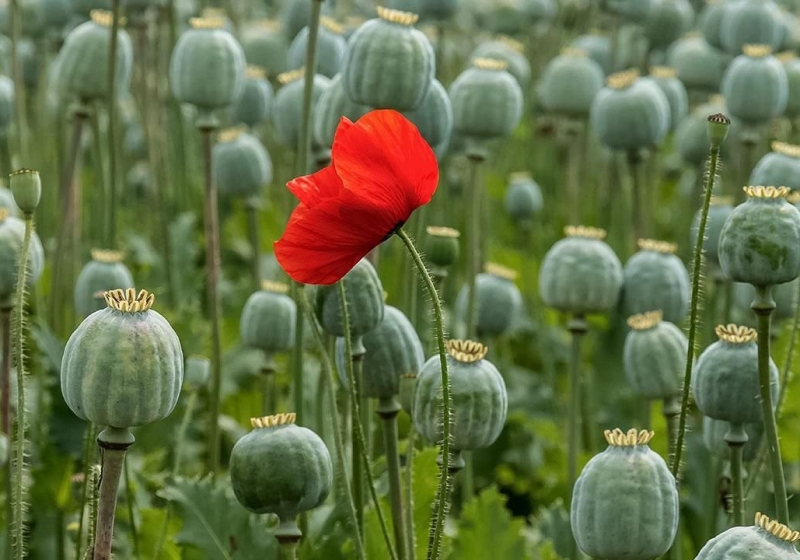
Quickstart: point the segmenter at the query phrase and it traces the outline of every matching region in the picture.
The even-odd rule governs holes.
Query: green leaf
[[[221,560],[278,560],[278,543],[268,530],[266,518],[253,515],[245,510],[235,499],[229,489],[231,485],[223,480],[215,482],[210,479],[194,480],[178,477],[158,494],[164,498],[177,503],[182,514],[183,524],[181,531],[175,536],[176,542],[193,547],[202,552],[205,558],[213,558]]]
[[[458,532],[454,540],[453,552],[450,557],[451,560],[484,560],[488,558],[511,558],[520,560],[531,557],[526,554],[526,544],[522,532],[525,523],[519,519],[513,519],[505,507],[505,497],[501,495],[495,487],[490,487],[466,505],[458,525]]]
[[[180,520],[175,514],[172,507],[165,509],[145,509],[140,511],[141,519],[141,525],[139,529],[139,545],[141,553],[145,558],[156,557],[157,550],[160,546],[159,560],[181,560],[180,549],[175,541],[181,524]]]
[[[426,558],[429,533],[429,527],[432,514],[432,507],[439,485],[439,467],[436,462],[439,449],[428,447],[415,453],[413,465],[413,484],[414,512],[413,516],[415,525],[416,559]],[[449,542],[445,539],[443,546]]]

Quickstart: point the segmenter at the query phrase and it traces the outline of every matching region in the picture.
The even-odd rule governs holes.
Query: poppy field
[[[800,133],[800,4],[793,0],[110,0],[6,0],[0,14],[0,559],[48,560],[781,560],[800,557],[800,385]]]

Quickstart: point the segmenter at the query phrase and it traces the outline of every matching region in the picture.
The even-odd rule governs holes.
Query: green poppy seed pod
[[[608,0],[605,4],[606,9],[610,12],[618,15],[632,22],[644,22],[648,17],[655,0]]]
[[[24,214],[32,215],[38,206],[41,196],[41,180],[38,171],[25,168],[12,172],[9,178],[9,184],[15,200],[16,204]]]
[[[607,86],[600,90],[594,98],[590,111],[591,124],[603,144],[612,149],[627,150],[636,150],[658,144],[667,134],[670,124],[670,108],[668,100],[661,90],[650,81],[638,78],[638,73],[634,71],[624,71],[609,76]]]
[[[106,292],[105,297],[108,307],[89,315],[71,335],[65,347],[61,365],[61,389],[65,402],[76,416],[98,425],[116,428],[126,428],[152,423],[166,418],[176,406],[183,380],[184,360],[180,342],[177,335],[165,318],[151,308],[155,297],[144,290],[137,293],[132,289]]]
[[[257,514],[271,513],[277,515],[281,523],[279,531],[290,529],[299,533],[295,521],[297,516],[321,505],[330,493],[333,475],[332,463],[329,452],[323,440],[311,430],[294,424],[296,416],[293,412],[268,417],[251,419],[253,430],[238,440],[231,451],[230,464],[231,485],[237,499],[243,507]]]
[[[488,349],[482,344],[466,340],[448,340],[447,345],[447,361],[451,387],[452,411],[451,446],[457,455],[459,451],[486,448],[498,438],[506,421],[508,402],[507,391],[502,375],[492,363],[485,359]],[[417,377],[412,410],[414,426],[425,439],[433,443],[439,443],[442,437],[443,427],[441,414],[442,394],[440,359],[436,355],[424,364]]]
[[[566,238],[556,242],[546,254],[542,263],[539,276],[539,289],[540,295],[545,304],[560,311],[577,315],[607,312],[617,306],[623,282],[623,270],[619,259],[609,245],[604,242],[606,232],[600,229],[581,226],[569,226],[565,228]]]
[[[210,375],[211,362],[208,358],[201,356],[191,356],[186,359],[185,366],[185,374],[184,378],[186,385],[192,389],[197,390],[203,387],[207,386]]]
[[[708,134],[709,144],[711,147],[719,149],[723,143],[729,131],[731,123],[730,119],[725,115],[721,113],[709,115],[707,120],[708,124]]]
[[[490,139],[509,135],[518,124],[522,116],[523,102],[522,90],[516,80],[506,70],[507,64],[503,61],[479,58],[472,60],[472,67],[462,72],[451,85],[449,90],[454,117],[454,132],[469,138]]]
[[[426,236],[424,245],[427,262],[434,266],[432,273],[438,276],[446,276],[448,267],[452,266],[458,259],[460,251],[460,231],[446,227],[430,226],[426,228]]]
[[[645,23],[645,33],[650,43],[650,48],[662,49],[668,46],[680,37],[691,28],[694,18],[694,10],[689,0],[654,0]]]
[[[15,202],[13,194],[10,190],[0,185],[0,209],[6,210],[6,215],[16,217],[18,217],[20,211]]]
[[[312,3],[320,0],[294,0],[290,2],[282,2],[279,13],[279,18],[282,29],[287,40],[291,41],[301,30],[307,26],[311,16]],[[322,6],[322,14],[330,14],[332,2],[329,0],[323,0]]]
[[[234,104],[233,111],[233,118],[235,122],[244,124],[251,128],[263,123],[269,119],[272,109],[274,94],[271,84],[266,80],[266,71],[259,66],[248,65],[246,69],[244,86],[240,95]]]
[[[717,197],[712,195],[707,218],[705,235],[706,239],[704,243],[705,255],[708,260],[716,265],[719,265],[719,248],[720,234],[725,223],[728,217],[733,211],[732,199],[728,197]],[[694,247],[696,243],[701,215],[701,210],[698,210],[693,220],[691,230],[691,246]]]
[[[652,311],[630,317],[627,322],[631,329],[626,337],[623,352],[623,363],[626,376],[632,388],[637,395],[651,400],[672,398],[679,393],[684,372],[688,347],[688,340],[681,330],[674,324],[662,320],[662,311]]]
[[[220,18],[192,18],[190,22],[191,28],[183,33],[178,40],[173,50],[169,70],[169,79],[173,94],[179,102],[196,106],[200,113],[199,126],[204,126],[211,112],[228,107],[236,101],[244,87],[246,66],[245,55],[239,43],[224,27],[224,20]]]
[[[476,281],[477,317],[476,321],[477,333],[480,338],[492,338],[501,336],[508,331],[513,321],[523,304],[523,298],[515,283],[517,275],[516,271],[494,263],[486,263],[485,272],[477,274]],[[461,321],[465,323],[469,296],[469,286],[465,285],[460,292],[456,301],[456,310]]]
[[[362,339],[366,352],[363,357],[362,396],[375,399],[392,400],[400,394],[401,377],[408,374],[417,375],[425,360],[421,341],[411,322],[399,309],[386,305],[382,321],[375,328],[364,335]],[[343,384],[347,385],[347,376],[345,364],[346,355],[344,338],[337,338],[335,347],[337,365]]]
[[[289,288],[286,284],[270,281],[263,281],[260,290],[252,294],[245,303],[240,320],[240,334],[243,344],[248,347],[262,350],[267,358],[267,371],[274,371],[274,365],[272,361],[272,355],[278,353],[285,352],[293,347],[296,316],[297,312],[295,302],[287,293]]]
[[[531,67],[529,62],[524,53],[524,44],[510,37],[505,36],[501,36],[494,40],[481,43],[472,53],[468,59],[481,58],[485,58],[501,60],[505,61],[508,65],[508,71],[518,82],[521,88],[526,89],[530,83],[531,75]]]
[[[272,162],[266,149],[257,137],[246,132],[243,127],[239,127],[220,131],[212,152],[212,165],[220,194],[226,196],[249,198],[259,196],[265,186],[272,182]]]
[[[583,51],[602,68],[604,74],[609,74],[613,72],[613,67],[611,57],[611,41],[608,36],[595,34],[588,34],[579,36],[573,40],[570,46],[578,50]]]
[[[654,432],[631,430],[625,433],[618,429],[604,432],[609,446],[603,452],[593,457],[583,469],[573,488],[570,516],[571,527],[579,548],[591,558],[637,560],[651,560],[667,553],[674,541],[678,526],[679,500],[676,482],[664,460],[648,447]]]
[[[776,521],[772,521],[766,516],[760,513],[756,513],[754,526],[746,527],[735,526],[708,541],[694,560],[727,560],[735,558],[741,554],[745,554],[748,560],[797,560],[800,556],[795,547],[795,543],[800,539],[799,533]]]
[[[771,286],[791,281],[800,274],[800,211],[786,200],[789,189],[785,187],[756,187],[744,187],[748,197],[746,201],[735,208],[725,223],[720,236],[719,258],[722,269],[731,280],[759,286]]]
[[[244,26],[241,36],[241,43],[247,63],[264,69],[269,76],[276,76],[285,71],[288,47],[286,37],[280,26],[279,22],[272,20],[258,20]]]
[[[409,373],[401,375],[399,387],[399,401],[403,410],[413,418],[413,402],[415,389],[416,387],[417,373]]]
[[[599,64],[589,57],[586,51],[571,47],[562,50],[561,54],[550,61],[544,69],[539,88],[539,97],[542,105],[548,112],[576,117],[583,117],[589,114],[592,102],[599,91],[603,88],[604,80],[604,73]]]
[[[422,19],[431,19],[440,20],[447,19],[454,14],[458,6],[458,0],[389,0],[384,4],[389,8],[419,14]]]
[[[134,280],[129,270],[122,261],[123,257],[123,252],[98,249],[92,249],[91,254],[92,259],[83,267],[76,280],[74,292],[74,303],[76,312],[83,318],[87,317],[93,313],[108,307],[104,293],[118,289],[126,290],[134,287]]]
[[[24,238],[25,225],[23,221],[9,215],[6,209],[0,208],[0,305],[4,305],[9,302],[15,288],[19,262],[19,258]],[[44,251],[38,236],[34,231],[32,235],[31,244],[28,256],[28,286],[34,285],[40,276],[44,268]]]
[[[8,129],[14,118],[14,113],[15,109],[14,84],[12,80],[6,76],[0,75],[0,135],[4,136],[8,134]]]
[[[378,7],[378,17],[367,21],[354,32],[349,41],[347,54],[342,71],[345,90],[353,101],[379,109],[384,108],[406,111],[416,109],[421,103],[435,77],[436,60],[432,46],[424,34],[412,26],[419,20],[416,14]]]
[[[725,16],[725,13],[732,3],[725,0],[708,0],[698,15],[697,26],[703,37],[708,44],[715,49],[722,49],[722,23]]]
[[[293,149],[297,149],[302,119],[303,95],[305,80],[304,75],[306,71],[302,68],[297,70],[283,73],[277,78],[282,85],[277,91],[274,103],[272,120],[275,125],[278,138],[284,145]],[[312,112],[323,95],[331,86],[331,80],[317,73],[314,78],[312,93]]]
[[[108,55],[111,37],[112,13],[94,9],[91,13],[91,20],[81,24],[68,34],[58,56],[58,80],[56,84],[61,94],[67,96],[74,96],[84,103],[96,100],[105,99],[107,95],[109,66]],[[131,77],[133,60],[132,44],[129,35],[120,28],[118,35],[115,74],[117,91],[128,91]]]
[[[769,47],[765,45],[745,45],[743,54],[736,57],[729,65],[723,77],[721,91],[725,98],[729,114],[747,124],[754,125],[764,125],[784,112],[788,98],[788,78],[783,65],[772,55]]]
[[[647,239],[638,240],[639,251],[629,258],[624,268],[624,286],[622,296],[622,306],[625,317],[655,310],[662,310],[664,320],[676,324],[681,324],[688,310],[690,295],[690,288],[688,271],[682,261],[675,254],[677,246],[671,243]]]
[[[684,161],[697,167],[702,165],[708,159],[710,147],[708,115],[719,113],[724,110],[724,104],[716,99],[708,103],[699,106],[686,118],[679,124],[675,134],[675,145],[678,152]]]
[[[342,34],[344,30],[341,24],[326,16],[321,16],[317,42],[317,72],[325,77],[332,78],[340,72],[348,48],[347,43]],[[306,54],[309,32],[306,26],[297,35],[290,44],[287,55],[287,69],[291,70],[303,67],[306,60]]]
[[[511,174],[504,199],[504,206],[507,213],[515,223],[524,229],[530,229],[533,224],[533,218],[542,211],[544,202],[540,186],[533,179],[529,173],[523,172]]]
[[[775,141],[771,143],[772,151],[763,156],[752,170],[749,181],[751,185],[776,185],[785,186],[793,190],[800,190],[800,146]]]
[[[777,4],[771,0],[739,0],[729,3],[729,7],[724,10],[721,24],[720,35],[722,48],[731,55],[736,56],[743,52],[745,46],[754,44],[765,45],[774,50],[780,48],[783,39],[784,29],[781,23],[781,12]]]
[[[420,133],[434,151],[438,159],[442,158],[449,148],[453,125],[453,113],[450,98],[446,89],[438,80],[434,80],[428,90],[421,104],[415,109],[404,114],[410,121],[416,125]]]
[[[675,130],[688,114],[688,94],[684,85],[677,77],[677,71],[673,68],[661,66],[651,68],[650,78],[657,84],[664,94],[670,106],[670,130]]]
[[[368,106],[358,104],[350,100],[345,91],[340,74],[332,78],[329,85],[319,97],[314,110],[313,130],[315,142],[320,146],[331,149],[336,130],[343,116],[354,122],[371,110]]]
[[[716,326],[716,333],[719,340],[705,349],[698,359],[693,372],[692,388],[697,407],[705,416],[738,424],[762,422],[759,385],[757,335],[755,329],[731,324]],[[779,372],[774,362],[770,359],[770,376],[773,399],[777,396]]]
[[[787,75],[788,85],[788,99],[786,107],[784,111],[784,115],[790,118],[800,116],[800,61],[794,51],[787,51],[775,56],[782,63]]]
[[[740,323],[750,326],[756,326],[756,317],[752,310],[751,306],[756,296],[755,288],[751,285],[746,283],[733,282],[733,303],[732,314]],[[797,300],[797,284],[800,278],[789,282],[775,286],[772,291],[772,297],[776,305],[771,316],[774,322],[794,317],[794,311]]]
[[[681,81],[687,89],[705,92],[714,92],[719,90],[725,68],[725,64],[722,55],[709,45],[704,39],[693,34],[689,34],[674,43],[668,51],[667,58],[669,66],[675,68]]]
[[[722,420],[717,420],[706,416],[703,420],[702,433],[703,437],[703,441],[707,450],[715,456],[725,461],[730,461],[731,457],[731,451],[730,446],[725,437],[730,429],[730,423]],[[743,461],[750,462],[756,459],[759,453],[764,431],[762,422],[756,423],[748,423],[743,426],[748,436],[748,440],[743,449]]]
[[[362,258],[343,278],[347,299],[351,336],[359,338],[374,329],[382,321],[384,314],[383,286],[371,261]],[[342,322],[341,303],[337,285],[330,286],[318,286],[315,295],[315,313],[323,329],[332,336],[344,337]]]

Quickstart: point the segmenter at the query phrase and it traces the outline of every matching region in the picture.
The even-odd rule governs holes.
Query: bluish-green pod
[[[686,118],[679,125],[675,134],[675,142],[676,148],[684,161],[697,167],[701,165],[708,159],[710,152],[710,145],[708,137],[708,115],[724,112],[724,104],[713,101],[699,106]]]
[[[14,82],[8,77],[0,74],[0,135],[4,136],[8,134],[8,129],[14,119],[15,113],[15,103]]]
[[[290,42],[301,30],[307,26],[310,21],[312,2],[319,0],[295,0],[288,2],[282,2],[279,14],[279,18],[283,31],[288,42]],[[322,9],[322,13],[328,15],[331,11],[333,0],[323,0]]]
[[[241,35],[241,44],[248,64],[264,68],[270,77],[275,77],[286,70],[288,43],[285,33],[281,30],[279,22],[272,20],[258,20],[245,25]]]
[[[539,35],[548,28],[558,14],[558,6],[556,0],[511,0],[500,2],[488,2],[480,1],[473,1],[472,9],[476,16],[475,26],[480,29],[485,29],[491,33],[516,36],[528,33]]]
[[[284,145],[293,149],[297,149],[302,119],[303,95],[305,81],[303,69],[282,73],[279,79],[283,85],[277,91],[274,102],[272,119],[275,126],[278,138]],[[318,102],[331,85],[331,80],[317,73],[314,78],[312,93],[312,115]]]
[[[654,0],[645,23],[645,33],[650,43],[650,48],[661,49],[665,48],[675,41],[691,28],[694,18],[694,10],[689,0]]]
[[[662,311],[664,320],[676,324],[682,324],[688,310],[690,295],[690,288],[688,271],[682,261],[675,254],[678,246],[666,242],[644,239],[639,241],[639,251],[629,258],[624,268],[624,285],[622,295],[622,306],[625,317],[657,310]]]
[[[108,52],[111,38],[110,27],[113,19],[110,13],[102,11],[92,11],[92,19],[78,26],[68,34],[58,56],[58,80],[56,84],[61,95],[77,97],[83,103],[106,98],[108,85]],[[120,29],[118,33],[117,54],[115,73],[117,91],[123,92],[127,91],[130,83],[133,62],[132,45],[130,38],[124,30]]]
[[[440,20],[449,18],[455,13],[459,3],[458,0],[387,0],[384,4],[389,8],[419,14],[424,19],[436,19]]]
[[[732,199],[723,197],[716,197],[712,195],[712,197],[707,218],[705,234],[706,234],[706,239],[704,243],[705,257],[712,263],[719,266],[719,247],[720,235],[726,221],[733,210]],[[695,246],[699,227],[701,210],[698,210],[693,220],[691,230],[691,247]]]
[[[657,84],[664,94],[670,106],[670,130],[675,130],[686,117],[689,109],[688,96],[686,88],[682,82],[677,78],[677,72],[674,68],[666,67],[652,67],[650,78]]]
[[[614,71],[611,54],[611,40],[607,35],[592,34],[577,36],[572,42],[571,46],[579,50],[586,52],[590,58],[594,60],[602,69],[604,74],[608,75]]]
[[[21,219],[8,215],[6,210],[0,208],[0,306],[9,304],[15,289],[20,255],[23,243],[25,226]],[[28,258],[28,286],[34,285],[41,275],[44,268],[44,250],[38,235],[33,231]]]
[[[671,398],[679,394],[685,368],[688,345],[688,340],[681,330],[674,323],[663,321],[661,311],[654,311],[632,316],[627,320],[631,329],[626,337],[623,350],[623,363],[626,377],[633,390],[637,395],[650,400]]]
[[[722,49],[722,23],[725,16],[725,13],[732,3],[727,0],[711,0],[707,2],[698,15],[697,25],[698,29],[709,45],[716,49]]]
[[[788,84],[788,91],[787,104],[783,114],[791,118],[796,117],[800,115],[800,60],[793,51],[786,51],[777,55],[776,58],[781,61],[786,72]]]
[[[636,73],[629,71],[614,74],[608,78],[608,85],[600,90],[594,98],[590,111],[591,124],[603,144],[610,148],[620,150],[636,150],[656,145],[666,136],[670,125],[670,105],[664,93],[651,81],[638,78]]]
[[[721,86],[721,91],[725,98],[728,110],[728,114],[748,124],[755,125],[764,125],[784,112],[788,99],[788,79],[786,71],[780,61],[770,54],[769,48],[763,45],[745,45],[743,54],[736,57],[730,64],[725,72]]]
[[[358,104],[350,100],[345,91],[341,79],[341,75],[336,75],[330,82],[330,84],[319,97],[314,110],[313,130],[315,142],[320,146],[330,149],[333,143],[334,135],[343,116],[354,122],[371,110],[368,106]]]
[[[482,339],[489,339],[499,337],[506,333],[512,325],[514,319],[521,310],[523,303],[522,295],[515,283],[517,275],[516,271],[494,263],[486,263],[485,272],[476,275],[476,301],[477,305],[476,324],[478,337]],[[465,284],[458,295],[455,306],[457,315],[462,323],[466,323],[469,294],[469,286]]]
[[[678,72],[678,77],[687,89],[705,92],[714,92],[719,90],[725,68],[726,62],[721,54],[707,43],[704,38],[694,34],[690,34],[675,42],[669,49],[667,55],[668,64]]]
[[[133,278],[127,266],[122,262],[123,253],[116,251],[94,249],[90,252],[92,259],[83,267],[76,280],[74,292],[74,301],[75,309],[80,317],[85,318],[95,312],[107,308],[107,303],[104,297],[104,292],[120,289],[126,290],[135,287]]]
[[[246,76],[242,90],[233,107],[233,120],[237,123],[242,123],[252,128],[265,122],[270,118],[274,97],[273,89],[270,83],[266,78],[266,70],[260,67],[248,65],[246,69]]]
[[[771,143],[772,151],[764,155],[753,168],[749,180],[750,185],[762,185],[785,186],[793,190],[800,190],[800,146],[793,145],[777,141]]]
[[[240,95],[245,83],[246,59],[241,46],[231,33],[223,29],[224,20],[217,18],[194,18],[190,20],[192,27],[181,35],[172,53],[169,71],[170,82],[173,94],[179,102],[194,105],[202,112],[211,112],[232,105]]]
[[[343,34],[343,27],[338,22],[326,16],[322,16],[317,39],[317,64],[316,69],[319,74],[331,78],[340,72],[348,46]],[[287,70],[299,69],[305,65],[308,39],[309,34],[308,27],[304,27],[296,36],[289,46],[287,54]]]
[[[546,305],[563,312],[578,315],[607,312],[615,308],[618,303],[623,282],[623,272],[621,263],[611,247],[603,241],[605,234],[603,230],[579,226],[566,228],[567,237],[555,243],[546,254],[542,263],[539,276],[539,290],[540,296]]]
[[[716,333],[719,340],[705,349],[698,359],[693,371],[692,390],[698,409],[705,415],[712,418],[738,424],[762,422],[758,362],[757,335],[755,329],[731,324],[716,326]],[[777,395],[779,384],[779,372],[771,358],[769,368],[773,400]]]
[[[611,12],[623,17],[632,22],[644,22],[648,17],[655,0],[609,0],[605,3],[605,7]]]
[[[288,285],[271,281],[264,281],[260,290],[252,294],[245,303],[240,320],[240,334],[242,341],[245,346],[262,350],[266,356],[269,364],[272,365],[271,358],[273,354],[287,351],[293,347],[294,339],[294,332],[297,312],[294,300],[288,294]]]
[[[528,227],[532,225],[533,218],[541,212],[544,204],[541,188],[529,173],[521,172],[511,174],[504,199],[504,206],[507,213],[515,223]]]
[[[563,49],[561,54],[550,61],[544,69],[539,88],[539,98],[542,105],[548,112],[575,117],[584,117],[588,115],[594,99],[597,94],[603,87],[605,78],[603,70],[599,64],[589,57],[586,51],[574,48]]]
[[[263,514],[269,513],[277,515],[282,525],[277,530],[285,529],[284,523],[299,533],[295,521],[296,517],[323,504],[330,492],[333,481],[333,471],[331,457],[323,440],[310,429],[294,425],[295,413],[289,413],[251,420],[254,429],[238,440],[231,451],[230,464],[231,485],[235,495],[240,504],[254,513]]]
[[[71,335],[65,347],[61,365],[61,389],[65,402],[76,416],[100,426],[126,428],[152,423],[166,418],[173,410],[178,400],[183,380],[184,360],[180,342],[177,335],[165,318],[151,308],[154,297],[143,289],[137,294],[133,289],[107,292],[107,307],[88,316]]]
[[[247,198],[258,197],[262,191],[272,180],[272,162],[266,149],[257,137],[246,132],[241,128],[234,128],[221,131],[212,151],[212,166],[220,194],[226,196]]]
[[[422,344],[418,335],[410,321],[399,309],[386,305],[382,322],[372,330],[363,336],[362,341],[366,350],[363,359],[363,373],[361,391],[363,397],[379,399],[391,399],[399,395],[402,375],[417,374],[425,361]],[[344,338],[337,338],[335,347],[338,368],[343,384],[347,385],[347,375],[345,365],[346,354]]]
[[[524,53],[524,45],[515,39],[505,36],[500,36],[499,38],[481,43],[472,53],[469,57],[470,60],[476,58],[487,58],[501,60],[505,61],[508,65],[508,72],[515,77],[523,90],[527,88],[530,83],[531,77],[531,68],[530,63]]]
[[[345,90],[353,101],[378,109],[385,108],[401,111],[413,110],[420,105],[435,77],[436,60],[433,48],[424,33],[412,27],[419,17],[415,14],[378,7],[378,17],[367,21],[358,28],[349,40],[347,54],[342,72]]]
[[[783,40],[784,30],[781,21],[781,12],[777,4],[771,0],[736,0],[728,3],[728,7],[724,10],[720,32],[721,45],[723,49],[733,56],[739,55],[746,45],[767,45],[773,50],[779,49]]]
[[[730,446],[725,437],[730,429],[730,423],[722,420],[717,420],[706,416],[703,419],[703,425],[702,429],[703,441],[707,450],[717,457],[725,461],[730,461],[731,457],[731,451]],[[756,459],[759,453],[763,437],[763,422],[756,423],[748,423],[743,426],[748,436],[748,440],[743,449],[743,461],[750,462]]]
[[[744,527],[733,527],[709,540],[700,551],[695,560],[734,560],[740,558],[750,560],[797,560],[800,556],[795,547],[798,534],[784,525],[774,521],[757,512],[754,526]]]
[[[461,73],[451,85],[449,91],[454,117],[454,131],[463,136],[476,139],[489,139],[507,136],[512,132],[521,119],[523,107],[523,98],[522,91],[517,81],[506,70],[506,62],[493,59],[473,59],[471,67]]]
[[[678,526],[679,512],[679,499],[676,482],[664,460],[649,448],[648,443],[653,436],[652,432],[631,430],[626,434],[618,430],[606,431],[605,436],[609,445],[606,450],[592,458],[584,468],[573,488],[570,516],[572,531],[579,548],[590,557],[599,559],[652,560],[667,553],[674,541]]]
[[[342,280],[346,290],[349,315],[350,330],[353,337],[361,337],[378,326],[383,319],[385,306],[383,296],[383,288],[374,266],[366,259],[362,259],[355,266]],[[314,300],[316,315],[322,327],[328,334],[340,337],[344,336],[342,321],[341,304],[338,287],[334,286],[317,286]]]
[[[455,452],[489,447],[499,436],[506,421],[508,402],[507,390],[502,376],[496,367],[485,358],[488,349],[480,343],[462,340],[449,340],[447,347],[447,361],[451,387],[452,410],[451,447]],[[442,394],[440,356],[434,356],[423,365],[417,377],[412,406],[414,427],[428,441],[436,444],[441,442],[443,431],[441,414]]]
[[[788,187],[765,187],[746,187],[747,200],[735,208],[725,223],[720,236],[719,258],[722,269],[731,280],[763,287],[789,282],[800,275],[800,211],[786,200]]]
[[[406,117],[417,126],[421,134],[434,151],[438,159],[442,158],[449,148],[453,125],[453,113],[450,98],[446,89],[438,80],[434,80],[420,105],[415,110],[404,113]]]

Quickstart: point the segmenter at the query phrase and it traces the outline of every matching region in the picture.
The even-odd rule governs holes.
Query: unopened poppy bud
[[[427,235],[425,242],[425,248],[427,259],[431,264],[440,269],[454,264],[458,258],[460,250],[459,240],[460,232],[454,229],[445,227],[435,227],[431,226],[426,229]]]
[[[11,190],[17,205],[26,215],[32,214],[38,205],[41,197],[41,181],[38,171],[23,168],[11,173],[9,181]]]
[[[728,117],[721,113],[717,113],[709,116],[708,119],[708,135],[710,143],[712,149],[716,150],[720,148],[728,133],[731,122]]]

